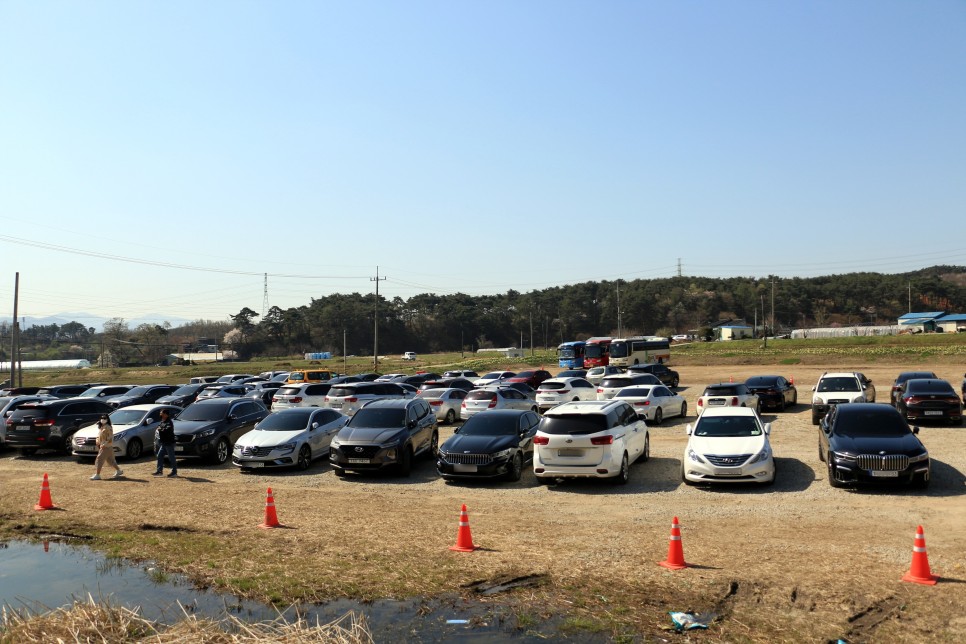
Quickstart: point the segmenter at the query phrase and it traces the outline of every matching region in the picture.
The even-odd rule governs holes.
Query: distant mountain
[[[25,329],[34,326],[48,326],[53,324],[62,325],[72,322],[78,322],[87,327],[94,327],[98,332],[102,331],[104,324],[112,318],[95,315],[87,312],[65,312],[49,316],[39,317],[24,316],[21,319]],[[129,328],[133,329],[144,323],[155,324],[163,324],[166,320],[173,328],[192,322],[192,320],[178,317],[167,316],[157,313],[150,313],[136,318],[123,318]],[[0,317],[0,323],[10,324],[12,319],[10,316]]]

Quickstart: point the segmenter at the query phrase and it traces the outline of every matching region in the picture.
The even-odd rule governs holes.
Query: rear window
[[[446,389],[435,388],[437,389],[429,389],[421,391],[418,395],[425,398],[438,398],[442,396]]]
[[[540,389],[545,391],[556,390],[564,389],[569,387],[568,383],[556,382],[549,382],[545,381],[545,382],[541,384]]]
[[[773,387],[777,385],[777,378],[768,376],[756,376],[748,379],[745,384],[748,386],[759,387]]]
[[[740,393],[737,387],[731,386],[714,386],[705,388],[703,395],[706,396],[736,395]]]
[[[276,395],[297,395],[300,391],[299,387],[280,387],[276,393]]]
[[[597,433],[608,429],[607,416],[603,414],[566,414],[564,415],[544,416],[538,430],[546,434],[557,435],[583,435]]]
[[[648,397],[652,388],[648,387],[627,387],[617,393],[616,397]]]
[[[952,387],[948,382],[940,380],[910,380],[906,386],[906,392],[910,394],[925,395],[943,395],[956,396],[955,392]]]
[[[602,379],[601,383],[601,387],[606,388],[625,387],[632,384],[631,378],[627,377],[610,377]]]
[[[494,400],[496,397],[496,393],[491,391],[471,391],[466,395],[466,400]]]
[[[335,386],[330,389],[328,395],[331,397],[342,397],[351,396],[356,393],[356,389],[351,387],[343,387]]]

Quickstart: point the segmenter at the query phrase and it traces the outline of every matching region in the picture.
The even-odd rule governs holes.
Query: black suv
[[[395,467],[402,476],[410,475],[413,457],[426,453],[432,459],[438,451],[438,428],[436,416],[423,398],[374,400],[359,409],[332,440],[330,446],[330,461],[337,474],[341,476],[348,470],[369,472],[382,470],[387,467]]]
[[[116,408],[120,408],[138,404],[148,404],[156,402],[160,398],[170,394],[178,388],[177,386],[160,384],[158,385],[149,385],[137,386],[122,394],[108,398],[106,402]]]
[[[214,398],[196,401],[188,406],[173,419],[176,443],[175,452],[177,457],[196,457],[220,464],[225,463],[231,455],[234,442],[269,414],[265,406],[259,401],[234,397],[232,398]]]
[[[679,373],[662,364],[641,364],[629,366],[626,371],[631,374],[648,373],[655,375],[665,386],[672,388],[678,387],[679,381]]]
[[[68,399],[64,400],[52,400],[27,404],[12,412],[6,419],[7,443],[10,447],[17,448],[24,455],[32,454],[39,449],[55,449],[67,454],[71,453],[71,438],[78,429],[95,422],[103,415],[108,415],[114,411],[113,407],[99,400]]]

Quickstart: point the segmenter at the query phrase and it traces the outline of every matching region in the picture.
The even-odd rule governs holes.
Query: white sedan
[[[511,371],[493,371],[485,374],[474,381],[473,380],[474,387],[482,387],[500,384],[505,379],[513,377],[517,374]]]
[[[562,403],[580,400],[597,400],[596,386],[584,378],[572,377],[556,377],[543,381],[536,391],[535,399],[539,410],[543,411]]]
[[[420,391],[416,394],[427,401],[434,412],[438,421],[448,424],[452,424],[457,420],[461,419],[461,405],[467,394],[466,390],[454,388],[432,388]]]
[[[295,407],[277,411],[264,418],[249,432],[240,437],[233,447],[232,463],[243,469],[296,466],[300,470],[306,470],[314,459],[328,457],[331,440],[348,421],[348,417],[333,409],[310,407]]]
[[[625,387],[617,392],[615,399],[623,400],[632,405],[637,413],[644,416],[646,420],[658,425],[666,418],[674,416],[687,417],[687,403],[683,397],[673,392],[667,387],[663,385],[654,385],[652,386],[637,386]]]
[[[697,401],[697,415],[702,415],[706,409],[728,407],[745,407],[760,411],[760,403],[758,395],[754,393],[743,383],[720,383],[707,386]]]
[[[130,459],[137,459],[145,452],[150,453],[154,451],[155,431],[160,422],[160,410],[167,409],[173,418],[183,409],[173,405],[141,404],[120,408],[109,415],[113,430],[113,448],[116,457],[124,457]],[[79,429],[72,437],[72,453],[79,457],[95,457],[97,453],[96,440],[99,434],[97,423]]]
[[[689,439],[682,462],[682,480],[686,484],[721,482],[728,483],[747,482],[765,484],[772,484],[775,479],[775,464],[769,440],[771,424],[762,424],[759,416],[753,409],[746,407],[724,407],[705,410],[693,427],[689,424],[686,429]]]

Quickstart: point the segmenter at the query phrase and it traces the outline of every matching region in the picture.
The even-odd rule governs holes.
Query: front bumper
[[[689,482],[700,483],[769,483],[774,480],[775,472],[774,462],[772,457],[756,463],[732,467],[717,467],[707,463],[699,463],[686,456],[684,467],[684,476]]]
[[[928,481],[930,477],[930,460],[926,460],[913,463],[903,470],[891,471],[880,471],[860,468],[857,462],[853,459],[844,459],[829,453],[828,457],[833,459],[835,480],[841,484],[850,485],[864,484],[868,485],[877,484],[911,484],[917,481]]]
[[[504,457],[497,459],[488,459],[484,457],[474,459],[482,462],[476,463],[453,463],[447,460],[447,455],[440,454],[436,464],[438,474],[444,479],[448,480],[463,479],[477,479],[498,478],[506,475],[511,465],[511,457]]]
[[[334,469],[346,471],[373,472],[397,465],[399,461],[400,449],[406,449],[406,445],[397,445],[387,448],[380,445],[343,443],[336,447],[330,447],[330,464]]]
[[[208,437],[199,437],[192,435],[176,435],[175,452],[176,457],[181,458],[206,458],[211,456],[215,453],[217,441],[221,438],[221,435],[216,434]]]

